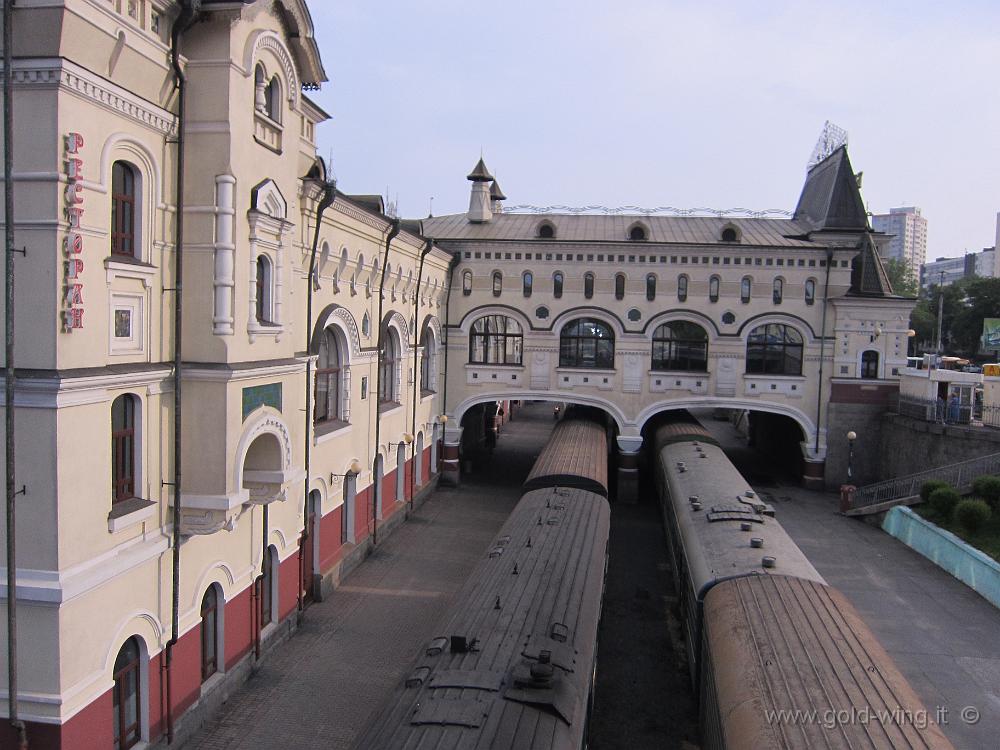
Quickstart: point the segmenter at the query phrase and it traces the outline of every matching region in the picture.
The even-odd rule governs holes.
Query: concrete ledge
[[[883,530],[932,561],[955,577],[962,581],[994,605],[1000,609],[1000,563],[970,546],[952,533],[940,528],[921,517],[909,508],[898,506],[889,510],[882,524]]]

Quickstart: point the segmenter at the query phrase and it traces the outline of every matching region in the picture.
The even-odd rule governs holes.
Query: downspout
[[[334,181],[324,181],[323,192],[316,210],[316,222],[310,256],[307,284],[307,294],[305,336],[306,369],[305,396],[304,441],[305,445],[304,464],[306,475],[304,481],[303,529],[300,539],[299,556],[298,612],[302,612],[304,608],[303,582],[305,545],[309,540],[308,520],[309,516],[309,497],[312,413],[312,361],[311,340],[313,313],[314,282],[316,271],[316,257],[320,233],[322,214],[334,203],[336,196],[336,187]],[[324,168],[324,179],[327,170]]]
[[[422,385],[419,381],[419,374],[417,348],[419,341],[419,332],[417,328],[419,324],[420,285],[422,280],[422,272],[426,256],[433,248],[433,239],[428,238],[421,252],[414,298],[414,330],[413,387],[411,430],[414,441],[416,440],[416,415],[417,405]],[[412,511],[415,489],[415,480],[417,461],[422,461],[422,456],[416,456],[416,447],[414,447],[414,465],[410,477],[409,507]]]
[[[446,297],[445,310],[445,324],[443,328],[445,341],[442,344],[444,351],[444,369],[445,375],[442,393],[442,414],[447,414],[447,404],[448,366],[448,352],[449,346],[445,345],[450,335],[450,300],[452,291],[454,271],[460,260],[458,253],[453,255],[448,267],[448,289]],[[442,443],[444,439],[444,435],[442,433]]]
[[[821,338],[821,348],[819,364],[819,376],[817,394],[816,417],[816,431],[814,452],[818,455],[820,440],[820,425],[822,401],[823,369],[825,355],[826,325],[829,296],[829,287],[830,269],[832,264],[833,254],[832,248],[828,248],[827,253],[823,308],[820,334]]]
[[[5,271],[4,294],[5,329],[5,440],[7,611],[8,714],[9,724],[17,734],[19,747],[23,750],[28,747],[26,726],[18,717],[16,599],[16,547],[15,500],[18,492],[15,488],[15,433],[14,410],[15,371],[14,364],[14,288],[13,263],[14,241],[13,151],[12,30],[13,0],[5,0],[3,12],[3,95],[5,242]]]
[[[181,463],[182,325],[184,182],[186,79],[179,60],[181,35],[193,24],[201,8],[201,0],[182,0],[180,14],[174,23],[171,34],[171,61],[178,93],[177,126],[176,188],[174,289],[175,297],[174,324],[175,331],[173,373],[174,396],[173,455],[172,573],[171,636],[165,647],[166,706],[167,744],[172,743],[174,735],[172,703],[172,665],[173,649],[179,638],[180,536],[181,486],[182,468]]]
[[[382,365],[382,349],[384,328],[382,324],[384,293],[384,285],[391,242],[399,234],[400,228],[399,218],[393,218],[385,242],[385,251],[380,276],[377,323],[378,327],[377,346],[377,374],[375,395],[376,409],[373,464],[378,454],[380,442],[380,404]],[[372,541],[373,547],[377,542],[377,507],[376,498],[381,492],[381,486],[375,486],[374,482],[381,482],[378,477],[374,475],[373,480],[372,515],[373,522],[372,529]]]

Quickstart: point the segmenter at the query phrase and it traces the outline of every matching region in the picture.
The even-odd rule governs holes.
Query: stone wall
[[[842,484],[850,483],[858,486],[875,482],[891,476],[885,473],[880,456],[880,450],[883,440],[885,405],[870,403],[829,403],[827,437],[827,451],[825,471],[825,480],[828,488],[835,488]],[[852,465],[853,477],[850,482],[847,475],[849,447],[846,435],[850,430],[858,434],[854,444]]]
[[[883,479],[901,476],[981,456],[1000,452],[1000,430],[982,427],[940,425],[893,414],[887,414],[882,418],[881,441],[878,452],[878,476]]]

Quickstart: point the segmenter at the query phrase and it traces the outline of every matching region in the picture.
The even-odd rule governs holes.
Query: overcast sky
[[[929,222],[928,260],[993,245],[1000,200],[1000,3],[990,0],[855,2],[667,0],[498,0],[490,2],[463,0],[313,0],[309,3],[329,80],[314,97],[334,118],[319,129],[320,154],[331,155],[340,188],[349,193],[381,193],[397,199],[402,217],[426,217],[432,195],[434,215],[466,211],[470,185],[465,179],[481,152],[509,199],[507,204],[794,209],[811,152],[826,119],[848,130],[852,167],[864,172],[863,196],[873,214],[901,205],[918,205]]]

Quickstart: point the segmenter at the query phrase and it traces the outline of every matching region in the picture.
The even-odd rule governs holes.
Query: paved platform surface
[[[299,631],[265,660],[257,674],[229,699],[218,716],[185,743],[184,748],[227,749],[321,748],[328,750],[348,748],[403,677],[424,644],[433,636],[436,623],[520,497],[520,485],[552,430],[551,408],[541,404],[526,407],[525,415],[536,419],[516,419],[503,428],[491,465],[464,477],[461,488],[438,488],[408,521],[397,528],[326,600],[309,607]]]
[[[729,455],[746,475],[758,477],[752,484],[761,495],[771,497],[780,522],[831,586],[840,590],[850,600],[896,662],[930,712],[940,718],[943,731],[957,748],[968,750],[1000,747],[1000,611],[965,585],[876,526],[838,514],[838,499],[834,494],[806,491],[782,477],[761,478],[759,467],[768,463],[747,446],[728,422],[713,422],[709,415],[698,412],[696,416],[723,441]]]

